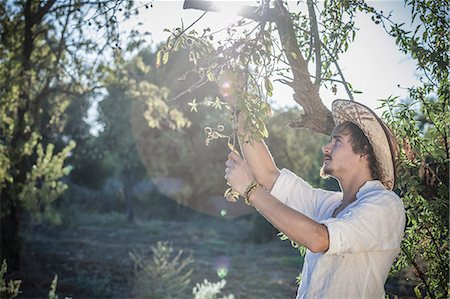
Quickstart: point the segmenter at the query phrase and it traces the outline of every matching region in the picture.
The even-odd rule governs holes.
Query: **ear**
[[[365,160],[368,161],[368,156],[369,148],[366,144],[364,147],[364,148],[360,154],[360,158]]]
[[[360,159],[368,161],[368,155],[363,153],[361,154],[360,155]]]

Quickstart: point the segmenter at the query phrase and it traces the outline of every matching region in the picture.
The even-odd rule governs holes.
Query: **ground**
[[[158,241],[170,241],[175,253],[183,249],[183,257],[191,255],[194,261],[190,266],[193,270],[186,298],[192,298],[192,287],[205,279],[213,283],[220,280],[218,273],[225,276],[227,283],[221,295],[234,294],[236,299],[245,298],[295,298],[296,290],[295,278],[300,271],[302,261],[297,250],[292,247],[288,241],[275,240],[257,245],[248,239],[251,225],[249,217],[234,220],[204,216],[191,217],[183,220],[162,220],[142,219],[129,224],[124,217],[116,213],[109,214],[86,214],[65,225],[42,225],[23,231],[24,244],[20,276],[22,282],[20,298],[48,297],[51,282],[55,274],[59,275],[57,293],[60,298],[70,297],[75,298],[133,298],[137,297],[135,284],[136,280],[134,264],[129,252],[137,252],[147,256],[151,255],[151,246],[155,246]],[[402,289],[404,283],[398,279],[391,279],[386,287],[388,291],[392,290],[403,298],[408,298],[411,293],[410,289]],[[143,296],[149,299],[153,296]]]

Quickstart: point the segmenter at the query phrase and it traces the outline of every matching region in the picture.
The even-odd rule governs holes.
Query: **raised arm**
[[[328,231],[326,226],[317,222],[305,215],[289,207],[271,195],[268,190],[264,189],[257,184],[249,199],[251,204],[270,222],[292,240],[307,247],[311,252],[323,252],[328,249],[329,243]],[[226,163],[225,178],[229,183],[232,188],[243,196],[251,182],[256,179],[249,165],[235,152],[231,152]]]
[[[245,142],[249,140],[248,135],[244,128],[245,120],[241,112],[239,115],[238,127],[238,131],[239,135],[244,136],[243,142],[240,142],[241,151],[244,157],[243,157],[252,170],[255,177],[256,181],[267,189],[271,190],[274,184],[280,173],[279,169],[276,166],[272,156],[267,146],[263,140],[259,142],[253,141],[251,145],[249,142]]]

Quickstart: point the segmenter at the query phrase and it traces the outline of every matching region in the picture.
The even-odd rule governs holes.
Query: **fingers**
[[[227,167],[232,168],[233,168],[233,167],[235,163],[233,160],[227,160],[225,164]]]
[[[242,160],[242,159],[236,152],[232,151],[228,154],[228,159],[231,160],[236,161],[234,162],[239,163],[244,160]]]
[[[232,151],[231,151],[228,156],[228,160],[225,163],[226,167],[225,171],[225,175],[224,177],[227,182],[229,182],[231,178],[232,173],[236,168],[236,166],[240,165],[243,161],[241,157],[236,152]]]

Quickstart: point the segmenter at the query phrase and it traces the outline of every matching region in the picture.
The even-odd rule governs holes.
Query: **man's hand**
[[[232,151],[228,154],[228,159],[225,164],[226,165],[225,174],[225,178],[231,187],[241,195],[243,196],[247,188],[255,179],[251,169],[245,161],[236,153]]]

